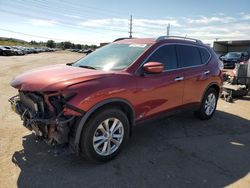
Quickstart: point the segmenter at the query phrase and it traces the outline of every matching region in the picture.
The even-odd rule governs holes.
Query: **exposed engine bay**
[[[13,111],[20,115],[22,121],[24,126],[28,129],[35,132],[36,135],[44,139],[47,143],[51,145],[62,144],[66,144],[70,142],[70,137],[74,137],[74,129],[73,127],[77,120],[77,116],[71,115],[65,115],[64,111],[66,107],[71,110],[76,111],[80,114],[83,112],[68,104],[67,103],[67,99],[58,93],[49,93],[49,94],[34,92],[27,92],[19,91],[19,94],[9,99]]]

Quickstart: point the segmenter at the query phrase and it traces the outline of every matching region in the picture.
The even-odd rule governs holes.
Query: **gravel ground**
[[[100,187],[215,187],[250,187],[250,97],[235,100],[234,103],[227,103],[220,98],[215,116],[210,121],[201,121],[193,117],[191,112],[170,117],[150,122],[137,126],[129,142],[120,155],[112,161],[101,165],[92,164],[80,158],[73,155],[54,156],[48,152],[51,148],[42,142],[35,142],[33,134],[21,126],[20,118],[12,112],[7,100],[17,92],[10,87],[9,83],[14,76],[26,70],[37,67],[50,64],[72,62],[80,58],[82,54],[67,52],[57,52],[53,53],[45,53],[14,57],[0,57],[0,102],[1,106],[0,111],[0,187],[6,188],[11,187]]]

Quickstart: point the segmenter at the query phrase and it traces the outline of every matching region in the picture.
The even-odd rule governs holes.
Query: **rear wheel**
[[[216,109],[218,97],[218,95],[217,91],[213,88],[209,88],[206,92],[203,98],[198,111],[195,112],[198,118],[203,119],[201,120],[210,119],[212,117]]]
[[[83,131],[81,138],[81,150],[84,156],[89,160],[99,162],[104,162],[113,159],[121,150],[124,145],[128,139],[129,135],[129,122],[125,114],[121,110],[117,109],[105,109],[93,115],[86,125]]]

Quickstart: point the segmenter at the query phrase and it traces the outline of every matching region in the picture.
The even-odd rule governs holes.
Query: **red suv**
[[[162,36],[156,39],[129,39],[119,40],[99,49],[87,56],[71,64],[64,64],[48,66],[26,72],[18,76],[11,82],[11,86],[18,89],[18,95],[13,97],[9,100],[14,111],[20,115],[24,125],[51,144],[58,144],[67,145],[78,154],[83,153],[86,158],[95,161],[106,161],[112,159],[119,153],[131,134],[134,126],[140,122],[164,115],[183,108],[191,107],[197,116],[202,119],[208,119],[212,117],[215,111],[222,82],[222,73],[219,67],[219,61],[212,49],[208,47],[198,40],[187,38]]]

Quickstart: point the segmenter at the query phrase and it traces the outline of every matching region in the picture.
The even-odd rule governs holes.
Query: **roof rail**
[[[177,36],[161,36],[157,38],[156,41],[157,42],[162,41],[160,40],[171,39],[180,39],[187,40],[195,42],[199,44],[203,44],[202,41],[197,39],[185,37]]]
[[[118,38],[113,41],[114,42],[127,39],[133,39],[135,38],[123,37],[122,38]]]

